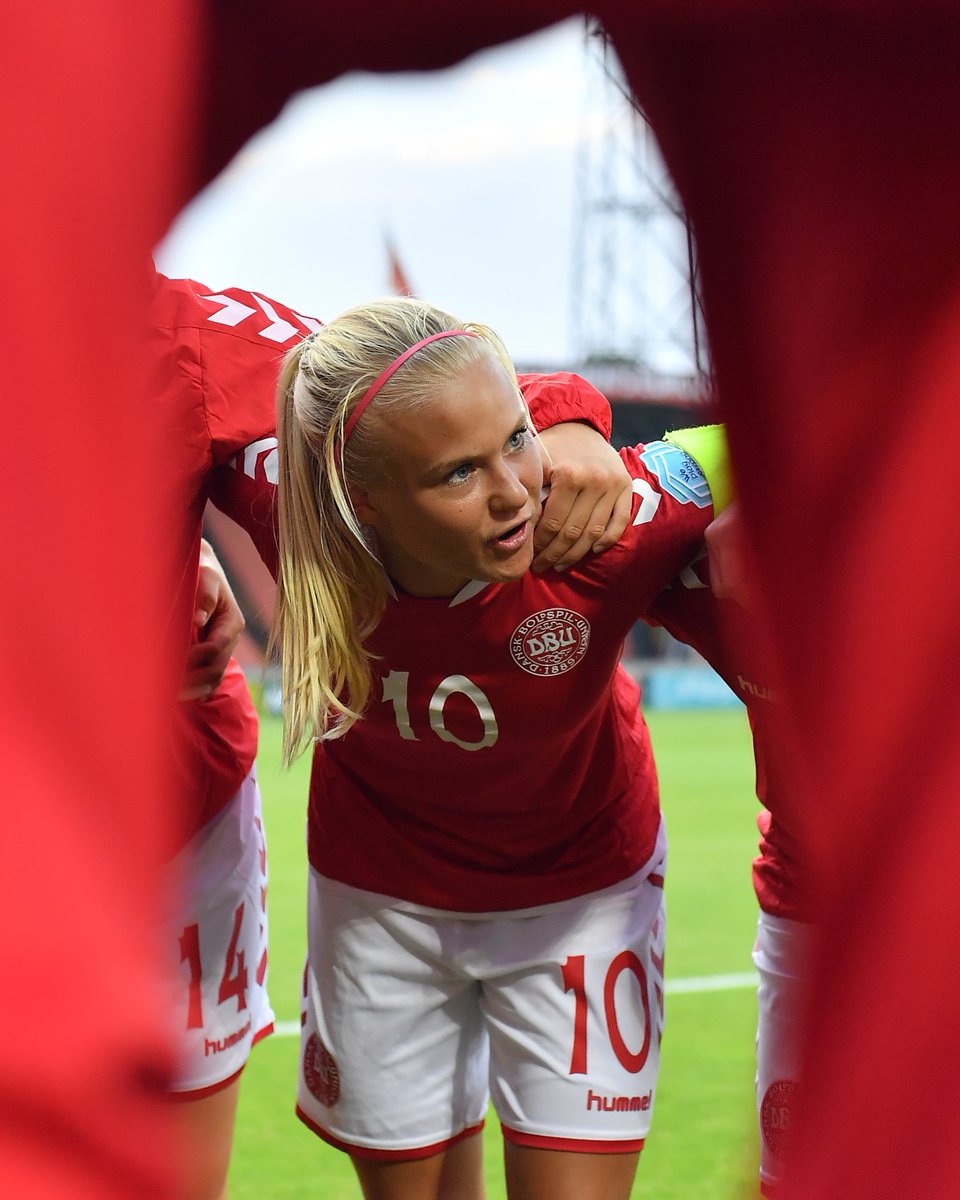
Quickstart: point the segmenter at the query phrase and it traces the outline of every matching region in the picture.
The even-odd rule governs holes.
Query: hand
[[[234,648],[245,626],[245,620],[220,564],[208,542],[201,541],[194,619],[196,639],[189,648],[179,700],[187,701],[205,698],[216,690],[228,665]]]
[[[737,504],[732,502],[706,529],[704,534],[708,551],[711,591],[719,598],[733,600],[747,608],[755,608],[746,550],[743,541],[743,531]]]
[[[562,571],[580,560],[590,551],[599,553],[616,543],[626,526],[630,516],[632,497],[631,479],[619,455],[598,432],[586,424],[568,422],[551,427],[539,435],[545,468],[544,480],[550,484],[550,491],[535,531],[533,571],[539,573],[551,568]]]

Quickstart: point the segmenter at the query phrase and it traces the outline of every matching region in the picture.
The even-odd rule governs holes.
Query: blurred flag
[[[401,263],[392,238],[386,235],[385,239],[388,262],[388,274],[390,290],[395,294],[403,296],[415,296],[414,290]]]

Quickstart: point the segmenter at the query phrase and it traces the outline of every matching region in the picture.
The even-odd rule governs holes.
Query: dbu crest
[[[310,1093],[324,1106],[331,1107],[337,1102],[340,1092],[340,1075],[337,1063],[317,1034],[312,1034],[307,1041],[303,1057],[304,1078]]]
[[[782,1161],[794,1114],[796,1083],[790,1080],[777,1080],[770,1084],[762,1100],[760,1116],[761,1131],[765,1143],[776,1161]]]
[[[529,615],[516,629],[510,639],[510,651],[515,662],[525,671],[535,676],[549,676],[563,674],[577,665],[585,655],[589,643],[590,623],[580,614],[564,608],[551,608]]]

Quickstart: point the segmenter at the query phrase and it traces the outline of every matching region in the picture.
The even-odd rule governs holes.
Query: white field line
[[[666,994],[695,994],[716,991],[756,987],[759,978],[755,971],[746,972],[707,976],[667,979],[666,986]],[[275,1035],[280,1037],[299,1036],[300,1028],[300,1020],[293,1021],[276,1021],[274,1028]]]
[[[666,980],[666,994],[688,994],[744,988],[757,986],[758,974],[754,971],[698,977],[691,977]]]

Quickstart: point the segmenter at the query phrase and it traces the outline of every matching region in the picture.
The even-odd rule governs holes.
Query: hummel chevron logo
[[[265,477],[269,483],[276,485],[278,481],[278,442],[276,437],[268,437],[250,444],[232,460],[232,464],[252,479],[257,479],[257,465],[262,465]]]
[[[250,306],[235,298],[222,294],[213,294],[202,298],[222,305],[221,309],[207,318],[210,322],[233,328],[258,313],[258,309]],[[280,316],[270,302],[259,296],[252,293],[252,298],[269,321],[268,325],[257,330],[258,335],[273,342],[281,343],[302,332],[295,325]],[[320,328],[320,323],[311,318],[300,317],[306,327],[312,331]]]
[[[659,507],[662,497],[647,481],[641,478],[634,478],[632,482],[632,491],[642,499],[632,523],[635,526],[648,523],[652,521]]]
[[[223,308],[218,312],[210,315],[207,319],[212,323],[222,324],[231,327],[235,327],[249,316],[254,314],[257,310],[248,306],[237,300],[222,294],[216,294],[202,297],[204,299],[222,304]]]

